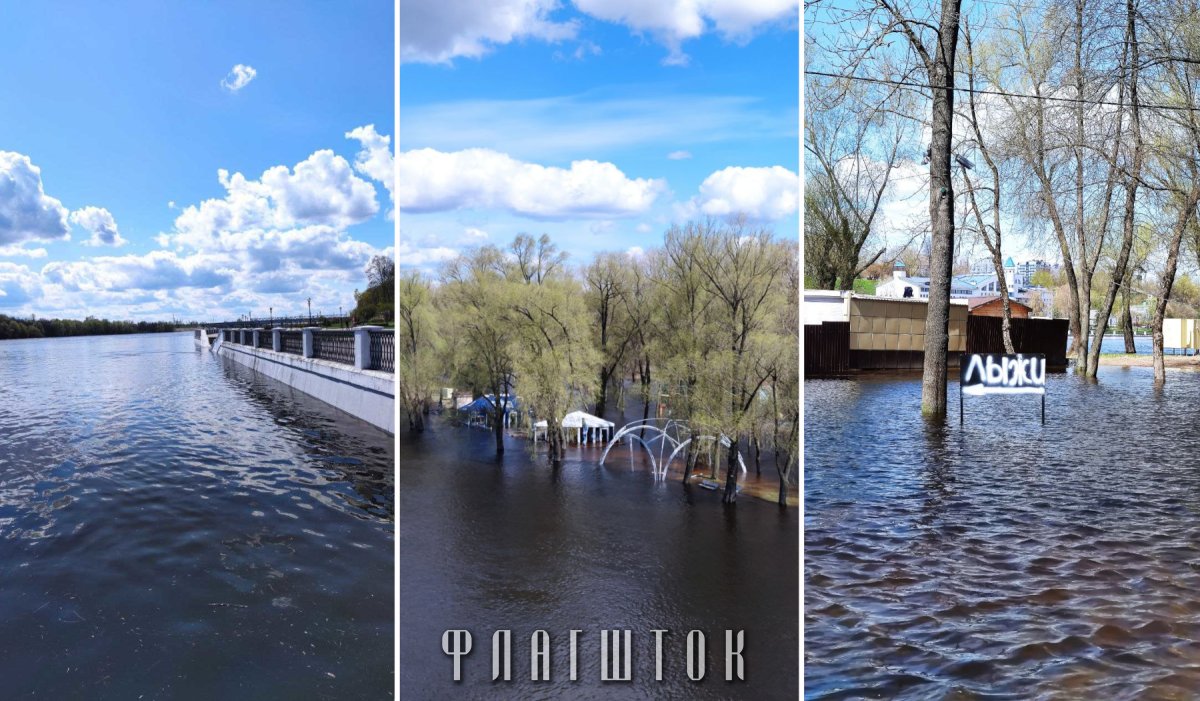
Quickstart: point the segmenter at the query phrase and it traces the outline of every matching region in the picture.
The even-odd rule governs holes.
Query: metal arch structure
[[[662,427],[652,424],[664,419],[651,418],[632,422],[624,426],[612,436],[600,459],[599,464],[603,465],[611,449],[618,444],[621,438],[628,436],[631,441],[636,439],[646,451],[652,463],[652,472],[656,481],[665,479],[671,463],[679,452],[694,441],[717,441],[718,437],[706,435],[691,437],[687,422],[667,419]],[[647,441],[640,436],[632,433],[648,430],[658,434]],[[742,475],[748,472],[740,450],[737,455]],[[662,462],[662,453],[668,443],[673,447],[667,459]],[[718,442],[727,447],[732,444],[728,437],[721,435]],[[652,445],[659,442],[659,455],[656,461]],[[680,428],[690,436],[684,440],[681,435]],[[675,436],[671,435],[671,428],[675,429]]]

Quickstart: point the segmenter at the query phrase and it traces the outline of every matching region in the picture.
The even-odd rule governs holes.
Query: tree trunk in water
[[[787,473],[782,471],[779,474],[779,489],[778,502],[780,506],[787,507]]]
[[[1178,216],[1169,246],[1168,255],[1152,320],[1152,332],[1154,379],[1159,386],[1165,382],[1165,361],[1163,355],[1163,322],[1177,270],[1179,251],[1183,235],[1200,199],[1200,180],[1198,180],[1188,195]],[[1134,50],[1136,55],[1137,46],[1135,41]]]
[[[599,377],[599,390],[595,410],[597,416],[603,419],[606,410],[607,398],[607,389],[609,382],[610,373],[606,369],[602,368]]]
[[[1126,354],[1136,354],[1136,347],[1129,298],[1129,284],[1131,284],[1131,277],[1127,272],[1126,283],[1124,289],[1124,315],[1123,319],[1125,350]]]
[[[649,361],[646,359],[641,374],[641,382],[642,386],[644,403],[643,410],[643,426],[639,432],[639,437],[644,439],[644,426],[646,421],[649,417],[650,395],[650,368]]]
[[[494,423],[494,432],[496,443],[497,456],[504,454],[504,444],[503,409],[499,405],[500,401],[499,397],[501,396],[498,388],[493,388],[494,393],[493,395],[496,405],[494,409],[495,418]]]
[[[422,413],[419,411],[410,411],[409,418],[410,432],[423,433],[424,429],[424,419]]]
[[[761,446],[758,438],[757,431],[752,434],[752,440],[754,449],[756,473],[756,476],[761,476],[761,465],[760,461],[761,453]]]
[[[1011,327],[1011,309],[1007,284],[1000,248],[998,247],[993,250],[993,264],[997,273],[1000,296],[1002,307],[1002,338],[1005,352],[1009,354],[1016,353],[1012,340]]]
[[[722,501],[727,504],[734,503],[736,499],[737,489],[738,459],[737,461],[739,439],[733,438],[728,449],[727,460],[726,484]]]
[[[954,249],[953,193],[951,162],[955,52],[958,39],[960,0],[943,0],[940,24],[940,35],[929,70],[933,96],[932,117],[932,139],[930,147],[930,202],[929,209],[932,232],[929,297],[925,333],[922,391],[922,413],[943,418],[947,411],[947,391],[949,302]]]
[[[557,467],[561,466],[565,453],[562,429],[557,420],[552,421],[548,420],[547,432],[548,446],[548,455],[552,467]]]
[[[1130,48],[1130,87],[1131,125],[1133,129],[1134,145],[1131,168],[1125,187],[1126,191],[1122,243],[1111,281],[1097,323],[1093,343],[1087,358],[1086,377],[1095,378],[1098,367],[1100,347],[1120,282],[1124,279],[1134,236],[1136,199],[1143,159],[1143,146],[1140,122],[1138,87],[1140,57],[1134,17],[1133,0],[1127,0],[1127,20],[1126,39]],[[1175,258],[1168,258],[1168,270],[1173,280]],[[1164,272],[1164,281],[1168,294],[1170,285]],[[1160,382],[1157,362],[1155,368],[1155,379]]]

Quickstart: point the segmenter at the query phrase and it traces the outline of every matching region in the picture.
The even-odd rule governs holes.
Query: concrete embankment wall
[[[219,337],[212,349],[217,354],[240,363],[391,433],[394,429],[395,395],[393,373],[359,368],[345,364],[257,347],[247,344],[225,342]]]

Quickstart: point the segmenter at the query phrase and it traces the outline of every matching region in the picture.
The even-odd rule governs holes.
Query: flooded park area
[[[399,433],[400,497],[400,639],[401,697],[512,698],[532,699],[685,698],[707,699],[794,698],[799,694],[798,578],[799,522],[797,510],[774,504],[777,490],[762,499],[742,495],[732,507],[721,504],[721,492],[683,484],[673,469],[664,480],[655,480],[644,450],[617,445],[600,466],[605,444],[568,445],[562,466],[552,467],[518,430],[505,434],[505,454],[497,458],[494,434],[484,428],[456,425],[447,415],[431,418],[423,434]],[[632,630],[632,682],[601,682],[600,638],[603,630]],[[475,650],[463,659],[462,683],[451,682],[452,664],[440,645],[447,629],[467,629],[473,636]],[[512,630],[513,680],[492,682],[492,633],[498,630]],[[725,630],[745,630],[745,681],[725,681]],[[530,635],[538,629],[549,632],[551,681],[530,680]],[[707,673],[702,681],[690,681],[685,670],[687,634],[696,629],[707,637]],[[577,682],[568,678],[569,634],[580,629]],[[653,629],[663,629],[663,680],[655,681]],[[779,489],[773,464],[764,456],[761,482]]]
[[[5,698],[386,698],[393,689],[394,450],[391,435],[238,364],[194,347],[191,332],[3,341],[0,347],[0,654],[5,672]]]
[[[1190,698],[1200,681],[1200,441],[1187,424],[1200,389],[1200,374],[1171,370],[1165,387],[1155,390],[1151,368],[1101,367],[1096,384],[1070,373],[1047,376],[1046,425],[1040,424],[1039,397],[1027,395],[966,397],[964,424],[959,425],[957,383],[949,384],[951,415],[944,421],[925,421],[919,412],[921,387],[919,375],[864,375],[854,380],[805,381],[805,509],[804,564],[805,696],[812,699],[889,698]]]

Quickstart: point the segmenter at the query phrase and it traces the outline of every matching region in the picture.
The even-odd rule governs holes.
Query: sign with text
[[[1046,362],[1044,354],[964,354],[960,358],[960,386],[962,394],[973,395],[1000,394],[1045,394]]]

